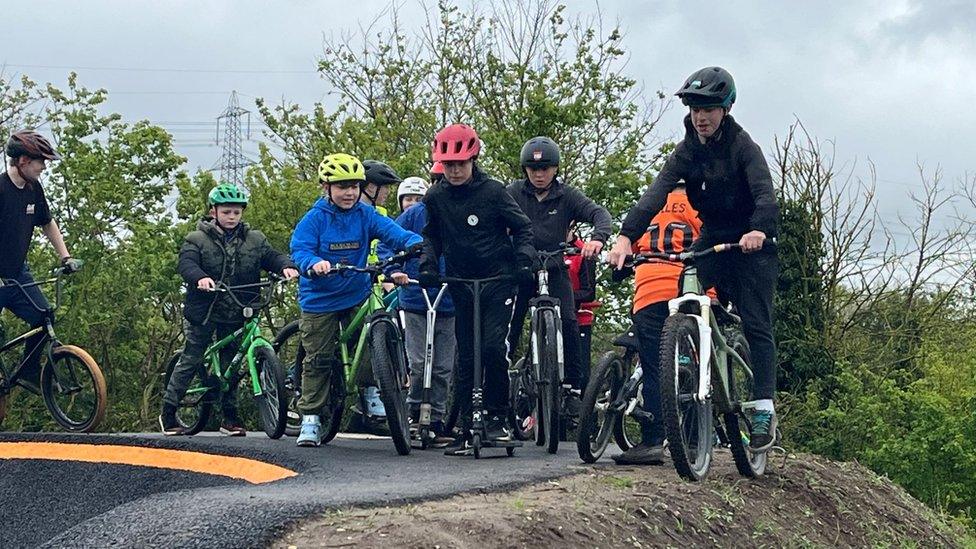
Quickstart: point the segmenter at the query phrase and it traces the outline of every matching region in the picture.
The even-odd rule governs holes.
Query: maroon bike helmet
[[[6,155],[11,158],[17,158],[23,156],[27,156],[34,159],[57,160],[61,158],[47,138],[32,130],[23,130],[14,133],[9,138],[6,145]]]

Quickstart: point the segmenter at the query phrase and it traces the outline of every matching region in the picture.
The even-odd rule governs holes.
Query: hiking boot
[[[175,407],[164,405],[162,412],[159,416],[158,420],[162,434],[166,436],[180,436],[185,434],[185,430],[178,422],[176,416],[176,411]]]
[[[618,465],[660,465],[664,463],[664,448],[663,444],[647,444],[641,443],[632,447],[621,454],[613,456],[612,458]]]
[[[512,441],[512,436],[508,428],[505,418],[495,415],[488,418],[486,422],[486,435],[489,440],[496,441]]]
[[[444,455],[451,456],[468,456],[473,455],[473,449],[468,439],[469,439],[468,434],[460,434],[454,438],[452,442],[445,448]]]
[[[318,447],[321,443],[321,423],[318,415],[303,415],[301,430],[296,442],[297,446],[304,447]]]
[[[750,439],[750,451],[757,453],[766,452],[773,446],[776,440],[776,432],[778,425],[777,418],[775,412],[767,410],[753,409],[749,413],[751,426]]]
[[[365,413],[373,418],[386,418],[385,406],[380,398],[380,392],[378,388],[370,385],[363,390],[363,398],[366,408]]]

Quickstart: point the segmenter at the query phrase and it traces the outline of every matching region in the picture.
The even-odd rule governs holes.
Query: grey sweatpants
[[[431,421],[443,421],[446,413],[446,407],[456,356],[456,343],[453,317],[438,316],[435,323],[434,342],[434,351],[431,384],[431,402],[432,408]],[[427,326],[426,315],[404,311],[405,346],[410,370],[410,387],[407,401],[412,413],[417,413],[423,398],[423,381]]]

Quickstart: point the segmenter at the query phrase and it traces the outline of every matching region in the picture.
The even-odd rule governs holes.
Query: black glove
[[[408,259],[415,258],[420,256],[423,250],[423,243],[416,243],[406,249],[404,253],[404,257]]]
[[[523,266],[518,268],[516,272],[516,276],[517,282],[521,285],[529,285],[535,282],[535,271],[531,267]]]
[[[76,259],[69,256],[62,259],[61,263],[65,274],[71,274],[80,270],[83,264],[83,260]]]
[[[435,287],[439,286],[440,282],[440,277],[438,273],[434,272],[425,271],[419,273],[418,277],[418,281],[422,287]]]

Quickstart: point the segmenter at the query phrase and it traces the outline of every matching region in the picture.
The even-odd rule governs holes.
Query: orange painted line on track
[[[253,484],[260,484],[297,476],[296,472],[286,468],[252,459],[218,455],[189,451],[131,446],[59,443],[47,442],[1,442],[0,447],[0,459],[32,459],[55,460],[128,465],[168,469],[215,475],[244,480]]]

